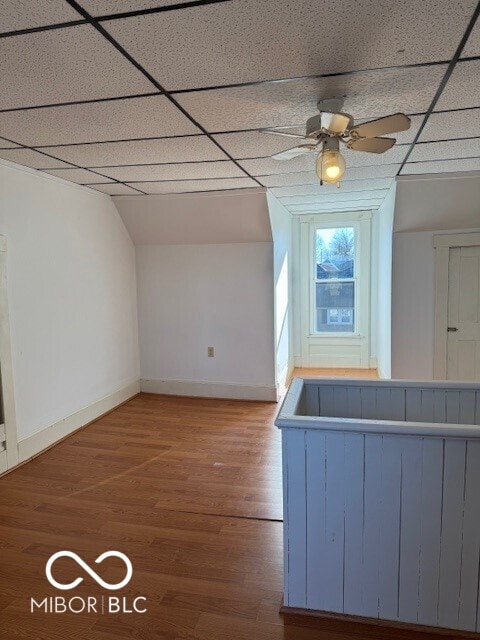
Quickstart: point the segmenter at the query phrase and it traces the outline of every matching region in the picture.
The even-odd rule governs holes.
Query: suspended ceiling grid
[[[475,1],[419,0],[346,0],[340,2],[312,0],[196,0],[180,3],[162,0],[0,0],[0,63],[2,82],[0,97],[0,157],[114,195],[169,194],[266,187],[293,213],[378,208],[396,175],[480,171],[480,36],[479,7]],[[269,157],[296,144],[293,139],[259,133],[258,128],[280,126],[291,132],[303,133],[305,120],[315,113],[318,98],[345,96],[344,109],[360,121],[402,110],[412,118],[411,130],[398,134],[398,143],[383,155],[346,151],[347,172],[341,188],[318,184],[311,155],[284,162]]]

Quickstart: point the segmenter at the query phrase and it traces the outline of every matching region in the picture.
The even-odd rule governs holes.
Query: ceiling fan
[[[259,130],[263,133],[273,134],[302,139],[304,142],[295,147],[273,155],[272,158],[279,160],[289,160],[301,155],[312,153],[318,153],[316,164],[316,171],[321,183],[336,183],[338,187],[346,169],[345,159],[339,150],[340,143],[345,144],[347,148],[356,151],[380,154],[390,149],[395,143],[397,139],[381,137],[388,134],[408,130],[411,123],[410,118],[402,113],[398,113],[356,125],[351,115],[342,112],[343,99],[333,98],[332,99],[320,100],[317,104],[320,113],[308,119],[306,125],[306,132],[304,136],[282,131],[277,128],[268,128]]]

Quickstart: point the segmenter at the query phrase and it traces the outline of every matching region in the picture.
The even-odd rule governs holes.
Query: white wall
[[[138,197],[115,197],[114,201],[136,246],[141,370],[142,390],[150,392],[205,396],[275,400],[276,396],[274,288],[274,263],[271,226],[265,188],[212,193]],[[279,352],[284,360],[285,344],[282,333]],[[215,354],[212,359],[207,356],[208,346],[214,347]],[[283,229],[282,213],[274,218]],[[275,260],[277,266],[282,250],[279,246]]]
[[[374,250],[372,254],[377,260],[375,284],[372,288],[372,293],[375,297],[375,306],[372,310],[372,320],[376,317],[374,325],[376,354],[378,371],[381,378],[391,378],[391,334],[392,312],[391,304],[392,296],[392,243],[393,225],[396,191],[395,183],[391,188],[380,208],[374,215],[378,235]]]
[[[402,379],[433,379],[434,301],[434,261],[433,232],[419,232],[394,234],[393,247],[392,319],[392,377]]]
[[[275,354],[276,380],[278,385],[284,385],[293,368],[293,336],[292,283],[292,217],[289,211],[269,192],[267,196],[273,240],[273,267],[275,319]]]
[[[480,176],[461,176],[451,177],[445,175],[441,178],[421,176],[414,180],[400,180],[397,185],[393,245],[392,320],[392,378],[433,379],[434,326],[434,258],[433,235],[444,232],[457,233],[476,230],[480,222]]]
[[[273,265],[271,243],[233,243],[212,245],[150,245],[137,247],[137,265],[140,349],[142,389],[151,391],[197,395],[275,399],[274,345],[273,334]],[[213,359],[207,356],[208,346],[214,347],[215,353]]]
[[[0,233],[7,238],[7,285],[9,302],[18,438],[23,439],[134,383],[139,376],[134,249],[132,242],[110,198],[85,188],[8,163],[0,165]]]

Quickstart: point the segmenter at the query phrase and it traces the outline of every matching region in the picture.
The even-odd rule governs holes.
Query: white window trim
[[[328,367],[357,366],[363,368],[370,368],[370,263],[371,227],[371,211],[365,212],[345,212],[333,214],[322,214],[299,217],[300,235],[300,253],[298,263],[300,279],[300,318],[301,366],[310,367]],[[356,271],[355,332],[334,332],[318,333],[313,331],[314,310],[312,309],[314,278],[314,231],[318,228],[336,228],[349,226],[355,228],[356,244]],[[328,357],[323,357],[320,352],[324,351],[327,346],[331,353]],[[335,350],[339,355],[336,359]]]

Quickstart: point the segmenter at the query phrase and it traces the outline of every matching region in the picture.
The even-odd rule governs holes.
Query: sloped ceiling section
[[[234,191],[171,195],[154,195],[131,198],[114,197],[114,202],[135,245],[248,243],[259,242],[272,242],[269,212],[265,188]]]
[[[405,0],[396,3],[389,0],[260,0],[35,0],[0,0],[0,58],[2,89],[0,96],[0,157],[82,184],[125,200],[152,195],[269,188],[292,213],[379,208],[395,176],[480,170],[480,23],[476,20],[477,0]],[[402,111],[411,116],[412,129],[399,135],[396,147],[381,156],[347,151],[347,175],[340,188],[318,185],[312,157],[283,162],[272,160],[271,155],[295,145],[292,139],[258,133],[258,128],[281,126],[292,132],[303,132],[306,119],[316,113],[318,98],[345,96],[344,109],[360,121]]]
[[[471,229],[480,229],[480,172],[465,174],[441,174],[425,176],[407,176],[400,178],[397,184],[394,221],[394,232],[431,231]]]

